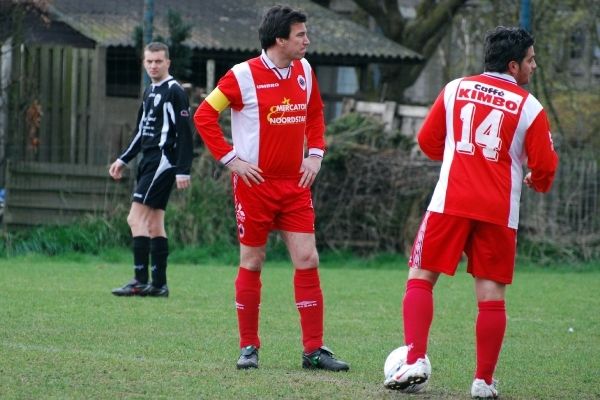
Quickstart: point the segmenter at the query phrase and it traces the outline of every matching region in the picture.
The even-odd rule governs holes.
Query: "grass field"
[[[171,298],[116,298],[109,292],[132,277],[129,262],[121,257],[88,257],[80,255],[56,257],[28,256],[0,260],[2,291],[0,295],[0,399],[439,399],[468,399],[474,368],[474,320],[476,313],[471,277],[462,271],[453,278],[441,277],[435,292],[435,313],[428,354],[434,369],[429,387],[417,396],[384,390],[382,366],[387,354],[402,343],[401,305],[406,279],[405,263],[382,262],[377,268],[361,268],[361,262],[324,261],[320,273],[326,301],[325,343],[352,367],[348,374],[302,370],[299,324],[292,293],[292,267],[284,262],[268,262],[263,273],[263,296],[261,308],[261,337],[260,370],[238,371],[234,367],[239,353],[233,282],[237,272],[237,266],[171,264],[168,269]],[[600,268],[574,272],[527,267],[519,269],[507,295],[508,322],[506,337],[496,375],[500,382],[500,399],[600,399]]]

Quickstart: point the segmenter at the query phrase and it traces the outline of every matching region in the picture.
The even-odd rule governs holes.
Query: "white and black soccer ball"
[[[401,346],[392,351],[388,356],[384,364],[384,375],[386,380],[390,379],[400,370],[402,366],[406,364],[408,350],[408,346]],[[426,354],[425,361],[427,376],[427,381],[411,385],[403,389],[397,389],[404,393],[414,393],[419,391],[428,385],[431,374],[431,364]]]

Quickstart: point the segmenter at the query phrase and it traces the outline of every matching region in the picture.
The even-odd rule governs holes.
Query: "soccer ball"
[[[408,346],[401,346],[392,351],[388,356],[384,364],[384,375],[386,380],[391,379],[399,371],[402,366],[406,364],[408,350]],[[408,387],[398,390],[405,393],[415,393],[427,386],[431,373],[431,365],[427,356],[425,356],[427,379],[423,382],[417,384],[409,385]]]

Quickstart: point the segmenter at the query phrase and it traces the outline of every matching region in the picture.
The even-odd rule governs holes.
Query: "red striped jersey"
[[[519,206],[523,177],[523,165],[526,160],[534,186],[539,192],[546,192],[550,189],[558,163],[558,157],[554,150],[547,116],[542,106],[536,98],[518,85],[512,76],[498,73],[486,73],[476,76],[458,79],[447,84],[434,103],[418,135],[418,141],[421,148],[428,157],[442,161],[439,179],[427,210],[489,222],[518,229]]]
[[[205,100],[195,113],[194,120],[199,133],[213,156],[226,165],[237,157],[261,168],[265,177],[298,177],[305,151],[305,140],[310,155],[323,156],[325,148],[324,131],[323,104],[313,70],[305,59],[293,61],[287,69],[277,69],[263,51],[263,55],[236,65],[219,80],[217,87]],[[218,122],[219,113],[228,106],[231,108],[231,122],[233,146],[226,142]]]

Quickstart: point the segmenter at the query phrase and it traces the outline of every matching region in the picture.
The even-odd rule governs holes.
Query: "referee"
[[[110,166],[109,173],[115,179],[120,179],[123,168],[142,151],[143,157],[138,165],[137,187],[133,195],[131,208],[127,220],[133,236],[134,278],[124,286],[113,290],[115,296],[141,296],[168,297],[169,293],[166,276],[167,260],[169,250],[164,223],[164,217],[171,190],[175,181],[180,191],[190,186],[190,172],[193,155],[193,145],[189,114],[189,103],[185,91],[169,73],[170,60],[168,48],[164,43],[152,42],[145,47],[143,63],[152,83],[144,92],[143,101],[138,112],[136,127],[132,142],[122,155]],[[148,265],[151,258],[151,283]]]

